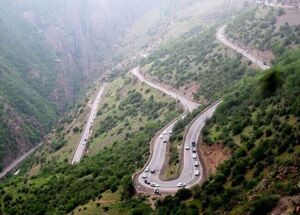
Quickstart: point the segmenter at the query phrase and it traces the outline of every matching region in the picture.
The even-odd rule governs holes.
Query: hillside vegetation
[[[80,1],[58,0],[46,1],[32,0],[20,1],[0,0],[0,17],[0,100],[3,104],[0,126],[0,170],[10,164],[19,156],[40,142],[42,137],[47,134],[57,119],[71,107],[86,87],[90,85],[92,80],[106,72],[106,68],[113,68],[112,58],[119,48],[122,37],[135,20],[154,7],[159,7],[159,1],[147,0],[142,3],[138,1],[121,1],[117,3],[106,0],[101,1],[93,0],[84,2]],[[133,8],[128,2],[135,6]]]
[[[144,72],[148,73],[157,80],[171,85],[177,88],[185,86],[188,88],[191,84],[197,84],[197,89],[193,94],[195,99],[202,99],[209,100],[213,97],[215,99],[222,94],[227,87],[245,76],[254,74],[252,69],[247,68],[241,56],[223,47],[216,41],[215,37],[216,27],[212,27],[208,29],[198,29],[196,32],[192,31],[183,38],[175,42],[166,45],[156,51],[147,58],[141,62],[144,67]]]
[[[299,19],[297,13],[299,17],[299,11],[289,10],[269,8],[256,7],[258,8],[251,9],[247,12],[242,14],[234,19],[234,21],[229,24],[226,29],[226,33],[231,40],[239,41],[246,45],[261,50],[271,50],[277,56],[284,52],[284,50],[293,47],[300,44],[300,22],[293,19]]]
[[[179,212],[183,213],[191,208],[197,211],[201,211],[206,214],[266,214],[274,208],[281,197],[299,195],[300,142],[299,143],[300,129],[299,125],[300,117],[299,101],[300,85],[300,49],[285,54],[277,60],[275,66],[269,70],[252,78],[247,78],[242,80],[232,88],[232,92],[225,96],[224,101],[206,127],[204,133],[204,141],[208,144],[223,143],[232,149],[234,155],[223,164],[219,166],[216,174],[212,176],[200,187],[195,187],[193,191],[194,202],[184,202],[178,197],[173,198],[169,197],[157,203],[159,215],[168,213],[175,214]]]
[[[178,115],[179,111],[172,99],[140,82],[130,74],[115,80],[107,90],[97,117],[93,131],[94,136],[89,145],[90,156],[86,156],[79,164],[73,166],[67,163],[65,159],[66,154],[70,155],[68,150],[71,143],[67,137],[69,133],[76,132],[74,120],[76,115],[70,115],[63,121],[54,137],[37,156],[29,161],[27,165],[41,165],[40,170],[31,177],[26,174],[13,178],[8,178],[0,187],[2,209],[1,213],[8,214],[65,214],[73,211],[77,213],[92,209],[113,214],[117,211],[121,214],[127,214],[135,210],[146,213],[151,212],[150,207],[145,205],[142,199],[133,198],[134,190],[131,179],[132,174],[145,163],[149,155],[149,142],[156,132],[172,119]],[[101,204],[102,198],[107,199],[109,195],[113,203],[109,206]],[[81,111],[76,107],[74,114]],[[78,133],[83,127],[78,127]],[[69,127],[70,123],[75,127]],[[73,147],[77,144],[73,142]]]

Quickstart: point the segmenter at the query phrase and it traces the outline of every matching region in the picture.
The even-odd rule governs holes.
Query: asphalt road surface
[[[101,98],[106,86],[106,84],[104,84],[100,89],[94,102],[92,105],[91,111],[88,119],[84,130],[81,137],[80,141],[77,147],[74,155],[72,159],[71,164],[79,163],[82,157],[85,152],[87,142],[89,138],[91,131],[90,129],[96,117],[98,108]]]
[[[155,188],[154,183],[158,188],[160,193],[172,193],[180,189],[179,183],[183,183],[188,188],[200,182],[203,176],[203,168],[197,153],[192,151],[192,142],[197,143],[201,131],[205,124],[205,121],[212,116],[216,108],[220,102],[218,102],[205,110],[202,114],[195,119],[191,125],[185,137],[184,148],[188,145],[190,149],[184,149],[183,162],[183,167],[180,176],[176,179],[167,181],[161,180],[159,176],[163,166],[165,159],[168,141],[171,135],[170,132],[173,128],[176,121],[170,124],[160,132],[161,133],[155,137],[153,151],[151,151],[150,160],[143,169],[141,173],[136,176],[138,181],[135,185],[138,191],[143,186],[143,192],[148,192],[153,193]],[[186,109],[186,111],[183,116],[189,111],[191,111],[200,105],[181,95],[157,85],[145,79],[139,72],[139,68],[136,68],[131,71],[139,80],[146,83],[150,86],[159,90],[179,100]],[[195,175],[195,170],[199,170],[199,175]],[[195,166],[195,161],[197,161],[199,165]],[[193,154],[195,154],[196,158],[193,158]],[[154,174],[150,172],[154,170]],[[149,184],[144,181],[147,180]],[[197,145],[195,147],[197,150]]]
[[[171,90],[165,88],[149,81],[145,79],[145,77],[141,74],[139,72],[139,67],[136,67],[131,71],[139,80],[156,89],[161,91],[166,94],[180,101],[183,106],[190,112],[197,108],[199,105],[198,103],[194,102],[182,95],[180,95],[177,93]]]
[[[264,62],[260,60],[253,56],[245,50],[239,47],[228,40],[227,39],[225,35],[225,31],[226,25],[220,27],[217,32],[216,35],[217,39],[224,44],[229,47],[233,49],[239,53],[246,57],[252,62],[259,66],[260,68],[264,70],[269,69],[269,67],[268,65],[264,65]]]
[[[36,149],[42,145],[42,143],[39,144],[24,154],[22,155],[18,158],[11,164],[3,170],[0,174],[0,179],[4,177],[5,175],[16,167],[26,158],[33,153]]]

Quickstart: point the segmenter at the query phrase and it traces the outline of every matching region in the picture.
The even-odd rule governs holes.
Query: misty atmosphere
[[[196,215],[200,214],[245,215],[300,215],[300,0],[0,0],[0,215],[64,215]]]

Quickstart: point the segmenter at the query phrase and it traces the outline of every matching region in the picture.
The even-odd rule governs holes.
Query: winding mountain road
[[[270,68],[269,66],[264,64],[264,62],[258,59],[249,53],[245,50],[239,47],[228,40],[225,35],[225,31],[226,25],[223,25],[223,26],[219,28],[216,34],[216,38],[221,42],[227,46],[241,54],[247,58],[252,62],[257,65],[262,69],[265,70]]]
[[[103,84],[103,85],[100,89],[92,106],[90,114],[85,126],[85,128],[83,132],[79,143],[77,147],[71,162],[71,164],[79,163],[85,151],[87,142],[89,138],[91,132],[90,129],[97,115],[97,112],[98,108],[101,98],[106,86],[106,84]]]
[[[204,111],[194,120],[189,128],[185,137],[184,146],[189,145],[189,149],[184,149],[183,160],[183,167],[180,176],[176,179],[167,181],[160,179],[160,173],[164,164],[168,141],[171,134],[170,134],[177,120],[173,121],[158,133],[153,140],[153,146],[151,147],[150,158],[142,171],[134,176],[134,184],[138,192],[153,193],[155,188],[158,188],[160,193],[173,193],[180,189],[179,183],[183,183],[188,188],[200,182],[203,177],[203,169],[202,164],[199,159],[198,149],[196,153],[192,151],[192,142],[197,143],[200,134],[205,124],[205,121],[212,116],[215,110],[220,103],[221,102],[217,102]],[[131,71],[139,80],[160,91],[180,101],[185,108],[185,112],[179,117],[184,117],[189,112],[193,110],[199,106],[199,104],[194,102],[187,98],[171,90],[162,87],[145,79],[139,72],[139,68],[137,67]],[[195,175],[196,169],[200,174]],[[195,161],[197,161],[199,165],[195,166]],[[156,171],[151,173],[152,170]],[[193,159],[193,153],[195,157]]]

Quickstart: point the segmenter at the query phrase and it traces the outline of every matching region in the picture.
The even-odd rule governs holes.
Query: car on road
[[[192,155],[193,159],[196,159],[197,157],[197,156],[194,152]]]
[[[150,171],[153,175],[155,173],[155,169],[153,169]]]
[[[170,129],[169,134],[172,134],[172,130],[171,131]]]
[[[163,135],[159,135],[161,136],[158,138],[162,139],[163,137]]]
[[[195,170],[194,174],[195,176],[199,176],[200,174],[199,170]]]
[[[149,172],[150,170],[149,166],[148,168],[147,166],[145,169],[145,172]]]
[[[166,135],[167,133],[167,131],[165,131],[164,130],[163,135]]]
[[[199,166],[199,162],[197,161],[195,161],[194,164],[194,166]]]
[[[187,150],[191,149],[190,148],[190,147],[187,143],[185,146],[186,151]]]
[[[160,194],[159,189],[160,188],[155,188],[154,191],[155,194]]]
[[[176,185],[179,187],[185,187],[187,185],[185,183],[181,182]]]
[[[144,180],[145,184],[151,184],[149,183],[151,182],[146,179]]]
[[[167,139],[165,139],[164,138],[163,143],[167,143]]]
[[[156,183],[153,182],[149,185],[151,185],[151,187],[156,187]]]
[[[193,147],[192,150],[194,153],[197,151],[195,147]]]
[[[195,147],[196,146],[196,142],[194,140],[192,143],[192,147]]]
[[[145,173],[143,173],[142,176],[142,178],[147,178],[147,174]]]

